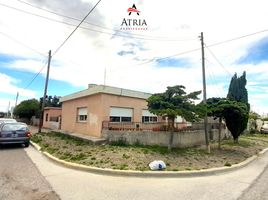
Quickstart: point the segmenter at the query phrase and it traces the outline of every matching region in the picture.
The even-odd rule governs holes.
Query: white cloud
[[[19,93],[19,99],[18,103],[22,100],[33,98],[37,97],[36,96],[36,93],[33,91],[27,89],[19,88],[21,87],[16,87],[14,84],[19,82],[19,80],[16,80],[4,74],[0,73],[0,83],[1,81],[0,87],[0,91],[1,95],[0,100],[0,111],[4,111],[6,112],[8,108],[8,104],[10,103],[10,108],[15,105],[15,101],[17,93]],[[9,98],[4,97],[6,96],[9,96]]]
[[[176,1],[172,0],[160,1],[149,0],[140,2],[132,2],[121,0],[114,1],[102,1],[86,21],[106,28],[102,28],[83,23],[83,27],[105,32],[105,34],[84,29],[78,29],[52,59],[50,75],[50,79],[68,82],[75,86],[85,86],[89,83],[104,84],[104,72],[106,68],[106,84],[121,87],[154,93],[164,91],[168,85],[185,85],[188,91],[202,90],[201,61],[201,51],[180,55],[175,58],[183,58],[189,61],[187,68],[164,67],[158,68],[154,62],[146,62],[153,59],[164,57],[200,48],[199,34],[203,30],[206,45],[212,44],[266,29],[264,21],[268,16],[266,9],[266,4],[264,0],[255,1],[251,0],[246,2],[241,0],[234,1],[228,0],[220,2],[211,0],[197,1]],[[51,49],[53,54],[57,48],[74,29],[74,27],[33,16],[4,7],[0,7],[0,25],[1,31],[45,55],[41,56],[0,34],[0,54],[12,55],[19,58],[4,67],[35,73],[39,71],[43,65],[42,61],[47,61],[47,52]],[[251,93],[258,86],[251,84],[254,82],[259,83],[265,81],[268,74],[267,63],[255,65],[238,65],[234,62],[246,54],[247,48],[254,42],[265,36],[267,32],[259,34],[219,45],[208,47],[225,67],[220,66],[207,49],[205,53],[207,66],[208,92],[208,98],[214,95],[221,96],[226,96],[228,86],[232,75],[236,72],[240,74],[246,70],[248,81],[248,89]],[[62,14],[81,19],[89,10],[90,5],[97,3],[87,0],[61,0],[49,1],[25,0],[25,1]],[[133,3],[141,10],[141,16],[148,22],[148,31],[139,32],[135,31],[126,33],[130,37],[119,37],[120,34],[110,29],[118,30],[123,18],[128,17],[127,8],[131,7]],[[6,1],[5,4],[66,23],[78,24],[78,21],[63,18],[28,6],[15,1]],[[9,76],[5,81],[8,87],[9,94],[15,95],[19,89]],[[256,99],[262,99],[266,98],[265,94],[259,94],[250,93],[251,102],[258,103]],[[25,96],[35,97],[35,92],[26,89]],[[134,53],[123,56],[117,54],[121,51],[131,51]],[[146,38],[151,40],[142,40],[137,38]],[[168,39],[174,41],[160,41]],[[44,77],[45,70],[41,73]],[[1,86],[2,90],[6,90]]]

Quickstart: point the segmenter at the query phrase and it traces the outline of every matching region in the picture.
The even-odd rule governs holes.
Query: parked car
[[[0,118],[0,124],[3,123],[12,123],[17,122],[15,119],[7,118]]]
[[[261,133],[268,133],[268,124],[263,124],[265,125],[262,125],[261,129]]]
[[[0,126],[0,145],[3,144],[24,144],[25,148],[29,146],[31,134],[28,127],[25,123],[15,122],[9,122],[7,123],[1,123]]]

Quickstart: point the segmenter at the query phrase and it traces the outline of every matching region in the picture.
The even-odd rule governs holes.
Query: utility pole
[[[9,118],[10,105],[10,101],[9,100],[7,111],[7,118]]]
[[[49,77],[50,64],[51,60],[51,50],[49,51],[48,60],[48,64],[46,78],[44,93],[43,98],[41,110],[40,116],[39,127],[38,133],[41,133],[41,129],[43,124],[43,118],[45,103],[46,98],[47,94],[47,90]]]
[[[208,125],[207,112],[207,107],[206,90],[206,83],[205,68],[205,64],[204,47],[204,41],[203,32],[201,32],[201,38],[200,36],[201,41],[201,45],[202,59],[202,68],[203,84],[203,102],[205,106],[205,112],[204,123],[205,139],[208,153],[210,153],[210,145],[208,132],[207,123]]]
[[[18,98],[19,96],[19,92],[17,92],[15,103],[15,108],[17,105]]]

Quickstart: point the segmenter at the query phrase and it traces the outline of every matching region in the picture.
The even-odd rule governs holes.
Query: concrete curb
[[[258,153],[258,155],[255,155],[238,164],[233,165],[229,167],[223,167],[206,169],[202,170],[180,171],[144,171],[122,170],[115,170],[106,168],[102,168],[92,167],[80,164],[68,162],[57,158],[46,152],[41,151],[41,147],[37,144],[31,141],[31,145],[37,150],[40,152],[52,161],[56,163],[64,166],[68,168],[84,171],[90,172],[103,175],[118,176],[141,177],[164,177],[168,178],[183,177],[193,177],[208,176],[220,174],[234,171],[242,168],[247,166],[248,165],[260,156],[261,156],[266,152],[268,151],[268,148],[265,149]]]

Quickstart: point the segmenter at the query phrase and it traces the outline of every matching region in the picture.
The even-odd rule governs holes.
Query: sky
[[[200,33],[204,33],[204,45],[207,97],[226,97],[231,78],[236,72],[239,77],[246,70],[249,101],[252,110],[266,116],[268,112],[268,84],[267,80],[268,72],[268,27],[265,21],[268,19],[267,4],[265,0],[227,0],[223,1],[207,0],[200,1],[188,0],[167,0],[163,1],[147,0],[101,0],[75,32],[73,31],[99,0],[0,0],[0,110],[5,112],[10,108],[15,106],[17,93],[19,103],[24,100],[34,98],[38,99],[43,96],[47,69],[48,53],[50,49],[52,54],[47,95],[63,96],[86,89],[89,84],[105,84],[111,86],[152,93],[164,92],[167,86],[184,85],[187,92],[202,90],[202,63]],[[129,12],[128,9],[133,7],[133,3],[139,12]],[[136,20],[136,25],[127,24]],[[135,28],[132,31],[126,28]]]

